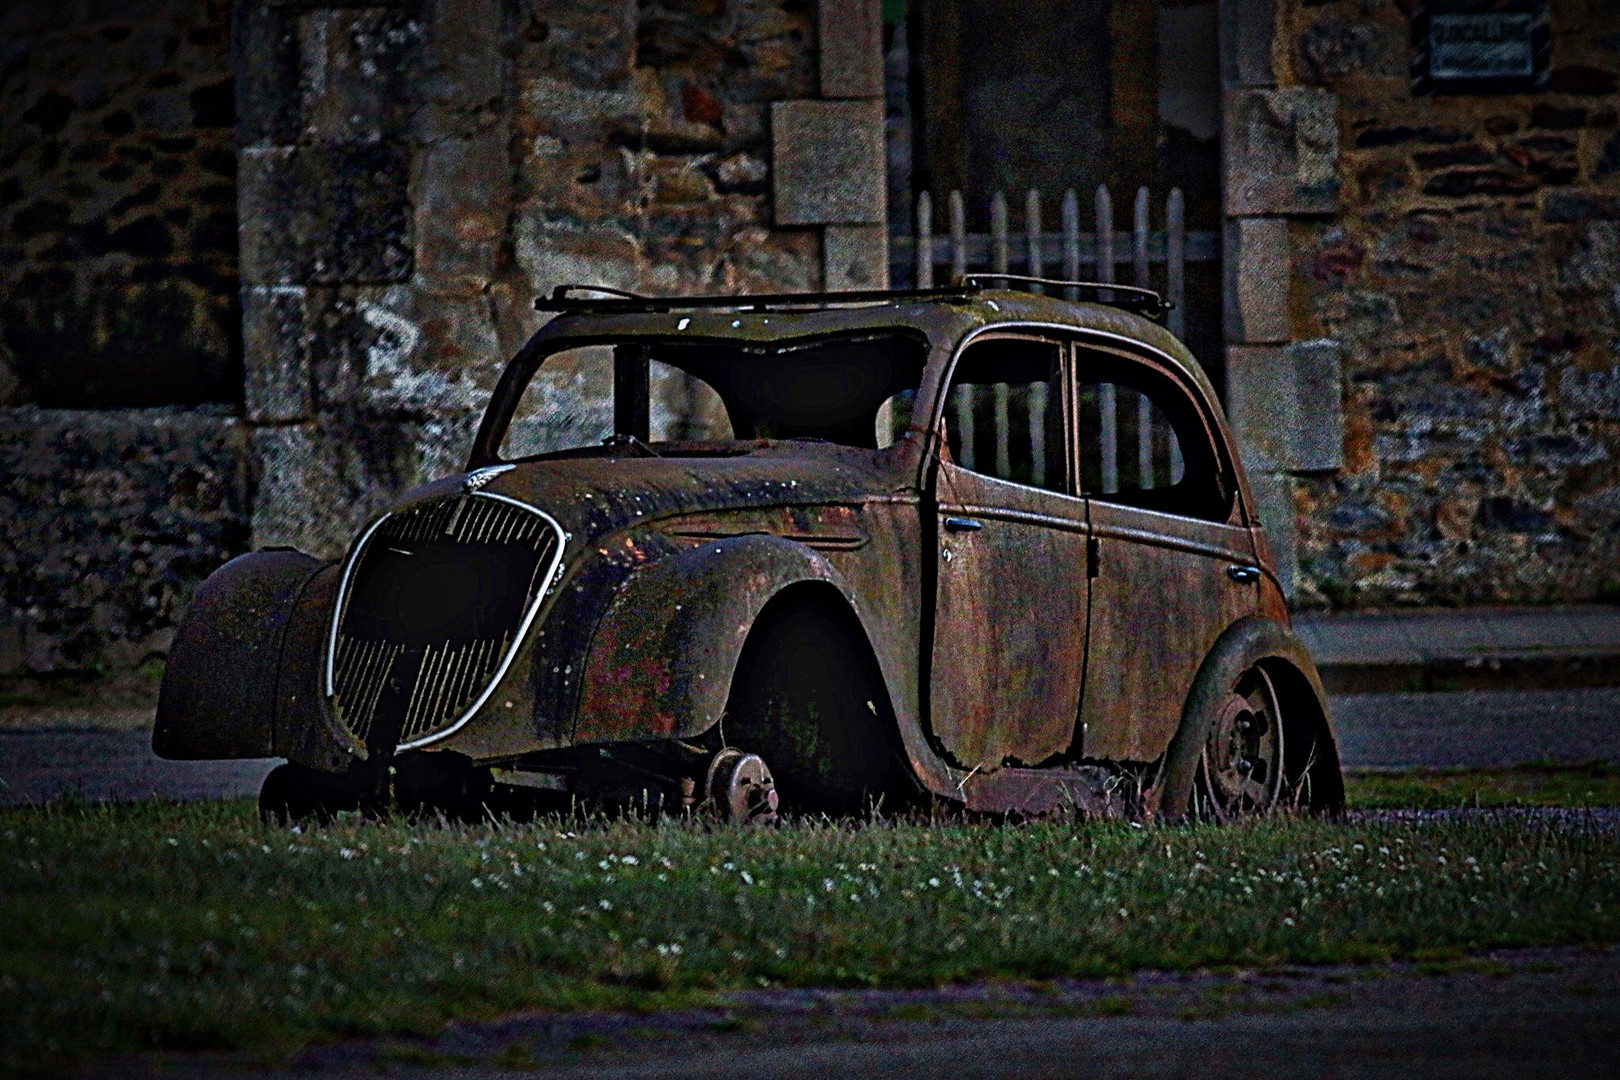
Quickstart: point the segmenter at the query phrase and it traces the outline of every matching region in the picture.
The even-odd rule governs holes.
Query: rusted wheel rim
[[[1273,683],[1261,667],[1253,667],[1244,672],[1222,703],[1203,750],[1200,769],[1202,781],[1200,794],[1209,802],[1206,811],[1219,820],[1264,813],[1274,806],[1281,791],[1283,776],[1283,723]]]
[[[705,787],[709,803],[724,820],[737,824],[768,824],[777,820],[778,796],[771,772],[761,757],[733,748],[724,748],[716,754],[709,767]]]

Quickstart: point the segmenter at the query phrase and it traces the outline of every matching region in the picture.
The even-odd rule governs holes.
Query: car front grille
[[[473,715],[511,662],[558,565],[563,537],[555,521],[540,511],[498,495],[478,492],[431,501],[384,517],[369,530],[352,555],[339,596],[329,652],[328,689],[338,719],[374,752],[392,745],[404,750],[454,730]]]

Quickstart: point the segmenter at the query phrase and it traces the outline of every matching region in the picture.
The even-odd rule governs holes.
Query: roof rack
[[[556,286],[549,297],[538,298],[534,303],[535,310],[587,314],[664,312],[695,309],[732,309],[744,311],[780,310],[784,308],[881,303],[914,300],[963,300],[982,291],[982,286],[965,283],[941,288],[770,294],[712,295],[689,297],[650,297],[610,287],[586,284],[568,284]],[[581,292],[603,294],[592,299],[573,295]]]
[[[1089,299],[1107,305],[1158,316],[1174,306],[1157,292],[1146,288],[1112,283],[1068,280],[1004,273],[976,272],[955,277],[955,283],[980,289],[984,288],[983,282],[1004,282],[1010,285],[1038,285],[1044,288],[1060,288],[1080,293],[1090,293]]]
[[[964,300],[986,291],[986,282],[1002,282],[1011,287],[1025,284],[1089,294],[1085,299],[1157,317],[1173,306],[1153,290],[1120,284],[1076,281],[1000,273],[975,273],[958,276],[950,286],[933,288],[801,293],[652,297],[606,286],[587,284],[566,284],[555,287],[550,296],[536,299],[533,306],[539,311],[589,314],[654,313],[700,309],[759,311],[926,300]],[[579,293],[598,294],[587,298]]]

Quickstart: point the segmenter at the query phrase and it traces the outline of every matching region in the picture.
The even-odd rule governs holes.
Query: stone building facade
[[[907,97],[905,4],[869,0],[162,0],[72,0],[73,18],[18,4],[0,13],[0,677],[131,666],[159,658],[190,588],[218,563],[252,546],[290,544],[329,557],[397,490],[457,467],[499,365],[539,323],[533,297],[572,280],[659,293],[876,287],[887,281],[888,200],[906,198],[907,125],[927,112]],[[1620,29],[1606,0],[1546,0],[1544,78],[1537,86],[1479,95],[1414,90],[1414,20],[1443,0],[1107,0],[1109,27],[1152,53],[1143,20],[1209,28],[1206,57],[1159,56],[1162,71],[1219,70],[1208,122],[1220,146],[1204,191],[1221,225],[1225,310],[1211,348],[1254,485],[1297,602],[1313,606],[1579,601],[1620,588]],[[551,386],[559,417],[601,406],[589,382],[569,376]],[[1107,107],[1117,120],[1152,90],[1133,84]]]
[[[1255,450],[1283,468],[1267,474],[1297,538],[1298,602],[1343,606],[1556,602],[1620,596],[1620,340],[1620,14],[1609,0],[1552,0],[1545,9],[1549,52],[1543,86],[1531,92],[1413,93],[1411,20],[1399,4],[1298,0],[1279,8],[1270,57],[1278,83],[1332,105],[1322,116],[1323,177],[1338,188],[1323,212],[1258,223],[1263,243],[1288,252],[1288,295],[1267,297],[1261,351],[1240,353],[1246,363],[1269,364],[1285,333],[1294,346],[1282,369],[1300,384],[1314,379],[1342,394],[1343,434],[1321,444],[1307,429],[1326,408],[1309,389],[1300,394],[1302,437],[1291,446],[1264,445],[1265,420],[1249,425]],[[1246,398],[1262,414],[1271,410],[1263,394]]]

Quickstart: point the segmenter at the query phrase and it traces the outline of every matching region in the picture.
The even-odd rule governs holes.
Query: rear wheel
[[[1263,668],[1256,664],[1243,672],[1218,705],[1200,758],[1194,794],[1196,812],[1223,821],[1268,812],[1276,803],[1282,790],[1284,774],[1284,721],[1275,686]]]

